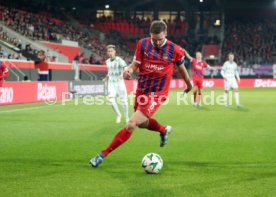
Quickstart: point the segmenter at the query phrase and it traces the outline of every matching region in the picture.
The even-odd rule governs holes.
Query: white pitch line
[[[15,109],[3,111],[0,111],[0,113],[8,113],[20,111],[29,111],[43,108],[50,107],[48,106],[39,106],[37,107],[33,107],[25,108]]]

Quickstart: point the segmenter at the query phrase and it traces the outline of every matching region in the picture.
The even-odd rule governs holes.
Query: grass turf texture
[[[276,134],[275,130],[276,110],[275,102],[276,98],[276,89],[240,89],[241,102],[245,107],[241,109],[232,106],[227,109],[223,106],[205,106],[198,108],[190,106],[176,105],[176,91],[171,91],[170,96],[171,101],[169,105],[162,106],[154,117],[162,123],[171,125],[175,128],[169,139],[169,143],[163,148],[159,147],[159,137],[158,133],[137,129],[129,141],[109,156],[99,168],[91,168],[88,164],[89,159],[109,144],[113,137],[124,124],[115,125],[115,116],[110,106],[86,106],[82,104],[76,107],[72,101],[65,106],[56,105],[48,107],[44,104],[31,104],[7,106],[0,107],[0,196],[165,196],[276,196]],[[144,173],[141,167],[141,160],[145,154],[151,152],[156,152],[163,158],[164,166],[160,174],[156,175],[149,175]],[[221,89],[214,90],[216,95],[223,94]],[[205,95],[210,93],[211,89],[204,91]],[[32,110],[26,110],[22,108],[33,108]],[[19,109],[23,111],[15,111]]]

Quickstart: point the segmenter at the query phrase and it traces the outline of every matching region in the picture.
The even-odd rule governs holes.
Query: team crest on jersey
[[[166,54],[163,55],[163,60],[167,61],[168,59],[168,55]]]

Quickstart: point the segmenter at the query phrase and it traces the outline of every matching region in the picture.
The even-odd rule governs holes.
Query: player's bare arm
[[[207,69],[215,71],[216,69],[216,67],[211,67],[208,63],[207,65]]]
[[[107,74],[102,80],[103,81],[107,81],[109,77]]]
[[[187,86],[186,90],[185,88],[185,93],[188,93],[192,88],[192,84],[191,84],[189,75],[184,65],[185,64],[181,64],[178,68],[178,70],[181,76],[185,82]]]
[[[193,58],[194,57],[191,57],[189,53],[183,48],[183,50],[185,53],[185,57],[187,57],[191,62]]]
[[[123,75],[124,79],[131,79],[132,74],[135,72],[136,72],[137,68],[139,67],[139,63],[138,63],[134,61],[129,65],[129,66],[125,68]]]
[[[225,63],[221,69],[221,74],[224,80],[227,81],[227,78],[226,78],[224,70],[225,70]]]
[[[223,76],[224,81],[227,81],[227,79],[224,74],[224,73],[223,69],[221,72],[222,78]]]
[[[238,71],[236,69],[235,73],[235,77],[236,77],[238,83],[240,83],[240,77]]]
[[[7,67],[3,72],[3,74],[4,75],[0,76],[0,80],[1,80],[8,77],[9,76],[9,72]]]

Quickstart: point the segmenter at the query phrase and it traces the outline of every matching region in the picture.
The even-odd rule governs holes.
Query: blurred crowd
[[[95,21],[93,21],[93,26],[94,26],[104,32],[109,32],[107,31],[114,30],[119,32],[125,37],[132,38],[134,37],[139,38],[144,37],[149,35],[149,29],[151,22],[152,22],[150,18],[134,17],[136,18],[125,18],[121,17],[115,18],[102,16]],[[186,20],[182,19],[178,18],[180,19],[168,20],[164,20],[166,23],[168,27],[168,33],[169,35],[173,34],[175,37],[179,37],[185,35],[186,33],[187,25]]]
[[[37,14],[28,12],[24,10],[20,10],[13,8],[11,9],[3,8],[3,16],[2,20],[4,21],[5,25],[25,36],[34,40],[41,40],[58,41],[62,38],[66,38],[70,40],[78,40],[85,36],[82,32],[75,29],[71,26],[59,20],[49,17],[51,16]]]
[[[26,58],[22,55],[21,51],[20,53],[21,47],[20,43],[16,38],[12,38],[8,37],[6,33],[2,31],[1,27],[0,29],[0,39],[2,42],[4,41],[14,46],[14,53],[12,50],[8,50],[5,48],[1,46],[0,47],[0,58],[9,59],[15,59],[22,60],[26,60]]]
[[[29,60],[32,56],[34,60],[40,51],[41,53],[41,51],[31,48],[33,47],[29,44],[25,44],[27,45],[23,46],[20,39],[12,37],[12,38],[8,36],[8,34],[2,30],[1,26],[0,28],[0,38],[1,42],[4,42],[8,44],[9,48],[8,50],[7,47],[0,46],[0,58],[6,59],[25,60]],[[47,61],[52,62],[56,62],[57,60],[55,56],[47,56],[46,59]]]
[[[276,49],[276,20],[275,18],[271,20],[269,19],[256,20],[254,21],[242,20],[236,21],[226,24],[224,40],[222,51],[224,58],[228,52],[232,51],[235,55],[240,64],[245,64],[245,65],[257,63],[260,64],[271,63],[275,63]]]
[[[105,33],[112,32],[116,35],[112,40],[117,40],[117,44],[124,49],[123,51],[129,52],[129,55],[124,56],[127,60],[131,61],[134,53],[134,48],[125,47],[130,45],[134,46],[140,38],[147,37],[149,36],[150,23],[153,21],[148,18],[124,18],[120,17],[118,18],[114,18],[102,16],[92,23],[93,27],[100,30]],[[192,55],[197,51],[201,51],[203,44],[219,44],[220,40],[216,36],[210,37],[198,37],[193,34],[187,34],[187,23],[185,19],[179,18],[180,19],[168,20],[164,20],[168,27],[167,32],[167,38],[188,50]]]
[[[149,18],[145,19],[135,18],[119,18],[101,17],[89,24],[80,24],[76,27],[70,23],[51,17],[50,13],[39,14],[13,8],[0,7],[0,17],[6,26],[33,40],[42,40],[46,41],[59,42],[64,39],[78,42],[80,46],[90,51],[90,55],[82,53],[76,56],[80,63],[91,64],[105,64],[106,56],[106,45],[111,44],[116,45],[118,55],[122,57],[128,64],[132,61],[136,42],[141,38],[149,35],[149,28],[151,21]],[[225,31],[224,40],[222,46],[222,58],[225,59],[227,53],[231,51],[236,55],[236,59],[240,65],[248,65],[256,63],[260,64],[273,62],[276,55],[276,19],[268,20],[264,20],[254,21],[238,21],[230,22],[225,25]],[[164,21],[168,24],[168,38],[183,47],[192,55],[196,51],[201,51],[203,44],[220,44],[221,42],[216,36],[212,37],[198,37],[192,34],[188,34],[186,21],[182,19]],[[22,46],[20,39],[16,38],[12,38],[0,29],[0,39],[12,44],[20,50],[16,53],[9,53],[1,48],[1,57],[20,59],[24,59],[24,55],[19,51],[24,50],[36,54],[36,50],[32,49],[31,45]],[[56,61],[55,57],[49,57],[49,61]]]
[[[105,46],[110,43],[117,45],[118,51],[119,54],[129,60],[129,51],[126,44],[124,44],[123,39],[114,32],[109,32],[105,33],[101,32],[96,32],[93,34],[88,33],[96,30],[89,26],[80,26],[77,28],[68,23],[57,19],[51,18],[51,16],[37,14],[28,12],[24,10],[19,10],[14,8],[10,9],[1,6],[2,19],[5,25],[10,28],[29,38],[33,40],[42,40],[46,41],[59,42],[63,39],[74,41],[78,42],[80,46],[90,50],[91,54],[81,59],[81,63],[94,64],[103,64],[105,61],[106,51]],[[15,44],[21,48],[20,44],[20,40],[14,38],[10,38],[6,35],[4,36],[7,37],[7,41]],[[88,31],[81,31],[85,29]]]

